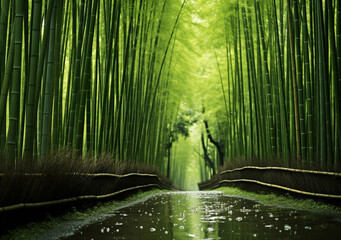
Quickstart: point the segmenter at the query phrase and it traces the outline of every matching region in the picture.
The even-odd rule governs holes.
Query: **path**
[[[123,207],[108,215],[105,219],[85,226],[79,229],[71,236],[61,239],[87,239],[91,240],[108,239],[205,239],[324,239],[328,235],[328,240],[337,239],[341,234],[341,220],[328,216],[305,211],[301,211],[270,206],[265,206],[247,199],[228,196],[218,192],[177,192],[175,193],[165,193],[154,195],[145,200]]]

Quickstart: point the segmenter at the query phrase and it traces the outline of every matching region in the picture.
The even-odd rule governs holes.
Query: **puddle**
[[[144,201],[117,210],[98,222],[86,225],[72,233],[68,233],[69,236],[60,239],[72,239],[76,240],[83,239],[91,240],[108,239],[208,239],[324,239],[328,236],[328,240],[335,239],[341,239],[341,224],[340,219],[336,219],[330,216],[304,211],[262,205],[254,201],[242,198],[231,197],[219,192],[182,192],[178,193],[168,193],[156,195]]]

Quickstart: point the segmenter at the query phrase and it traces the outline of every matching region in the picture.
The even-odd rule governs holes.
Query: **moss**
[[[116,209],[143,198],[150,195],[166,191],[164,190],[155,189],[150,191],[140,192],[129,197],[124,200],[120,201],[115,201],[100,203],[93,207],[83,211],[77,211],[75,208],[73,212],[67,213],[61,216],[55,218],[49,217],[44,221],[35,222],[29,223],[24,226],[22,226],[10,231],[7,235],[0,236],[0,240],[11,239],[15,240],[28,239],[35,239],[44,233],[51,229],[60,227],[67,222],[80,220],[84,220],[90,217],[114,211]]]
[[[216,191],[220,191],[228,195],[243,197],[251,199],[266,205],[272,205],[287,208],[291,208],[299,210],[303,210],[315,212],[320,213],[329,213],[337,215],[341,218],[341,208],[336,206],[317,201],[310,199],[300,199],[294,198],[288,194],[284,196],[275,195],[275,194],[262,193],[262,194],[250,192],[245,191],[238,188],[230,187],[222,187],[214,190]]]

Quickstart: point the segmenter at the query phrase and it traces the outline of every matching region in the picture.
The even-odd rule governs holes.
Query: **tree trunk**
[[[204,136],[202,132],[201,139],[202,145],[204,153],[204,157],[206,164],[210,166],[213,171],[213,175],[217,174],[216,173],[216,172],[213,161],[210,158],[208,154],[208,153],[207,149],[205,145]]]
[[[221,166],[224,165],[224,153],[222,147],[220,143],[214,140],[211,134],[208,126],[208,123],[205,119],[204,122],[207,134],[209,139],[211,143],[215,145],[218,151],[219,157],[219,162]]]

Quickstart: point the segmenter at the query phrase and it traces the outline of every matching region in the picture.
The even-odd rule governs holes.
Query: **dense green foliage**
[[[83,153],[97,154],[103,152],[113,153],[115,159],[137,161],[162,167],[165,150],[163,146],[167,135],[167,119],[177,112],[163,111],[170,102],[167,90],[170,59],[176,29],[183,5],[181,1],[142,1],[134,0],[96,1],[16,1],[7,0],[1,1],[0,30],[0,73],[1,96],[0,103],[0,121],[1,131],[0,152],[6,156],[6,165],[14,165],[18,160],[35,161],[44,158],[47,153],[65,147],[71,147]]]
[[[5,154],[7,163],[14,165],[17,159],[42,159],[47,153],[68,146],[85,153],[111,152],[116,159],[136,161],[157,166],[180,184],[187,174],[186,167],[190,165],[188,161],[179,160],[176,150],[183,152],[184,144],[175,144],[172,160],[167,162],[167,144],[179,139],[173,135],[174,129],[181,130],[178,112],[187,111],[199,112],[206,110],[190,130],[201,132],[189,134],[195,145],[185,151],[197,150],[199,158],[189,161],[197,165],[188,172],[200,172],[201,180],[208,178],[221,163],[217,151],[210,142],[204,123],[209,123],[211,137],[223,147],[224,159],[233,162],[238,158],[243,158],[250,164],[253,157],[265,162],[273,158],[280,159],[285,165],[340,170],[341,138],[340,94],[341,74],[341,5],[339,1],[330,0],[217,0],[213,1],[195,0],[149,0],[81,1],[2,0],[0,15],[0,151]],[[201,142],[214,162],[209,167],[207,159],[199,148]]]
[[[249,0],[222,0],[209,2],[203,1],[189,1],[186,6],[181,27],[178,32],[179,37],[176,44],[174,59],[185,62],[186,66],[174,70],[183,74],[183,68],[192,70],[186,86],[193,89],[191,100],[187,100],[190,105],[199,112],[203,105],[206,109],[204,116],[210,124],[211,132],[215,138],[224,143],[226,159],[233,162],[238,158],[246,159],[246,164],[252,164],[252,158],[256,158],[268,165],[271,159],[281,159],[284,165],[335,170],[340,171],[340,78],[341,40],[340,36],[341,22],[341,4],[337,1],[310,0],[312,1],[280,0],[253,1]]]

